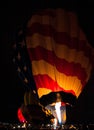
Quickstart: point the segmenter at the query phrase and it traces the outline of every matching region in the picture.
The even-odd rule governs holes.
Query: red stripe
[[[36,47],[38,48],[33,49],[35,48],[31,49],[28,49],[28,51],[30,58],[31,62],[34,60],[43,60],[47,62],[52,65],[55,65],[58,71],[65,74],[65,75],[70,76],[77,76],[79,80],[80,79],[82,83],[83,84],[84,84],[86,80],[87,76],[85,69],[81,67],[81,64],[72,62],[70,63],[64,59],[61,59],[57,57],[54,53],[55,52],[49,51],[41,47]]]
[[[92,52],[90,47],[89,47],[85,44],[87,44],[87,41],[85,40],[79,40],[79,35],[80,35],[79,33],[77,39],[75,36],[75,38],[70,36],[65,32],[57,32],[53,27],[49,25],[45,25],[38,23],[33,23],[31,27],[29,28],[27,28],[26,34],[27,36],[31,36],[35,33],[38,33],[45,36],[49,36],[53,38],[54,39],[56,43],[63,44],[67,45],[70,49],[76,49],[78,51],[83,51],[85,55],[85,56],[89,58],[91,63],[93,62],[92,60],[92,56],[93,57],[91,52]]]
[[[71,93],[76,96],[74,91],[72,90],[65,90],[58,85],[56,81],[52,80],[48,75],[37,75],[33,77],[35,78],[34,79],[36,84],[37,89],[40,88],[46,88],[52,90],[52,92],[65,91],[63,92]]]

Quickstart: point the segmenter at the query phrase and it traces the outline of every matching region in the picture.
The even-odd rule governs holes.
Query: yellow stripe
[[[52,80],[57,81],[57,84],[62,88],[65,90],[74,90],[74,91],[76,94],[76,96],[79,96],[80,92],[81,94],[82,86],[81,81],[75,76],[67,76],[64,74],[57,71],[55,67],[46,62],[46,61],[41,60],[39,61],[33,61],[32,63],[32,67],[33,75],[37,75],[39,74],[44,75],[42,74],[47,74]],[[39,91],[41,90],[39,88],[38,93],[40,93]],[[51,91],[49,90],[48,90],[49,92]],[[79,92],[78,90],[79,88]],[[41,96],[40,94],[39,96]]]
[[[40,98],[44,95],[46,95],[50,93],[51,91],[52,93],[52,90],[45,88],[39,88],[38,91],[39,98]]]
[[[90,72],[92,68],[92,66],[89,62],[89,61],[88,57],[85,56],[83,51],[78,51],[74,49],[70,49],[67,45],[55,44],[54,44],[55,42],[53,38],[49,37],[45,37],[39,34],[35,34],[31,37],[27,37],[26,40],[27,44],[27,48],[37,48],[35,47],[40,46],[50,51],[53,51],[54,48],[54,51],[57,57],[62,58],[60,59],[64,59],[69,62],[72,62],[81,64],[82,68],[85,68],[86,70],[87,75],[89,72],[90,74]]]

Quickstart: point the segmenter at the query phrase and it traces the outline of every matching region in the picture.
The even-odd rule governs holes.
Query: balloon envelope
[[[68,94],[70,94],[78,98],[89,79],[93,68],[93,64],[92,57],[94,55],[94,51],[93,49],[88,42],[88,41],[84,33],[81,29],[79,25],[77,17],[75,13],[59,8],[55,9],[44,9],[41,11],[34,13],[29,21],[28,21],[26,33],[26,43],[29,56],[30,59],[32,72],[33,76],[36,86],[39,98],[42,99],[43,97],[52,93],[61,92]]]

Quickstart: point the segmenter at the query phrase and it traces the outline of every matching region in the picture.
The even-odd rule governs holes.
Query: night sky
[[[15,69],[12,59],[13,54],[12,45],[14,43],[15,39],[15,35],[19,27],[22,27],[26,22],[31,15],[33,11],[41,5],[43,4],[41,0],[40,1],[41,4],[36,0],[34,1],[36,2],[28,2],[20,3],[16,1],[17,2],[13,1],[10,5],[7,1],[6,6],[3,2],[1,9],[1,20],[0,18],[1,24],[1,38],[0,57],[1,55],[0,62],[0,89],[1,87],[0,94],[0,122],[11,122],[13,123],[18,122],[17,114],[17,110],[23,102],[23,97],[25,90],[23,84],[20,80]],[[91,123],[92,121],[94,124],[94,72],[92,72],[92,75],[90,79],[85,88],[79,97],[75,107],[70,110],[68,108],[68,120],[72,122],[83,122],[87,123],[87,122]],[[65,6],[72,9],[76,10],[78,15],[80,24],[86,34],[89,41],[92,46],[94,47],[93,40],[94,42],[93,34],[94,36],[94,13],[93,15],[94,10],[94,8],[93,10],[94,5],[91,0],[85,3],[79,1],[78,3],[71,0],[71,4],[69,1],[64,3],[62,1],[62,6]],[[51,3],[52,7],[53,3]]]

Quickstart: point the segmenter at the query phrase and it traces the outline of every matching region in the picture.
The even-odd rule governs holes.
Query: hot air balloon
[[[68,103],[72,105],[73,105],[83,90],[90,77],[93,67],[93,63],[92,58],[94,54],[94,50],[93,49],[88,42],[88,41],[84,33],[80,27],[78,21],[76,14],[73,12],[65,10],[61,8],[52,9],[48,8],[50,9],[45,9],[38,11],[32,15],[31,19],[28,21],[26,33],[26,37],[25,37],[27,49],[31,64],[31,67],[32,73],[37,90],[38,96],[41,104],[46,107],[48,105],[57,102],[63,102],[63,105],[66,106],[65,104]],[[66,121],[66,116],[65,119]]]
[[[31,72],[33,79],[34,85],[29,85],[33,94],[37,95],[38,100],[39,104],[40,104],[51,111],[54,116],[59,119],[56,114],[56,104],[59,103],[59,108],[63,111],[61,115],[62,115],[60,121],[61,123],[65,124],[66,120],[66,105],[74,105],[76,101],[86,85],[91,75],[94,66],[94,62],[92,58],[94,55],[94,50],[87,40],[86,36],[81,28],[79,24],[78,19],[75,13],[61,8],[46,8],[48,9],[43,9],[39,10],[32,14],[32,16],[29,20],[27,24],[25,35],[25,41],[27,52],[29,57]],[[25,96],[25,100],[24,100],[26,105],[31,102],[30,100],[30,96]],[[28,83],[27,79],[25,82]],[[20,70],[17,71],[21,72]]]

